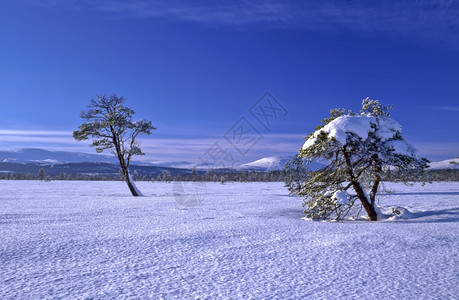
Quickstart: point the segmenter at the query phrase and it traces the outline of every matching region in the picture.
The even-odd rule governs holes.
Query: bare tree
[[[125,98],[117,96],[114,94],[108,97],[104,96],[97,96],[96,99],[91,99],[87,111],[81,111],[80,116],[85,122],[79,126],[79,130],[73,132],[73,136],[77,141],[93,139],[91,146],[96,148],[97,153],[101,153],[105,150],[109,150],[118,158],[122,173],[127,184],[133,196],[140,196],[142,195],[135,185],[129,172],[129,167],[131,159],[134,155],[145,155],[140,148],[140,142],[135,139],[141,134],[145,134],[150,135],[152,131],[156,129],[149,120],[132,121],[132,116],[136,113],[131,109],[124,106]]]

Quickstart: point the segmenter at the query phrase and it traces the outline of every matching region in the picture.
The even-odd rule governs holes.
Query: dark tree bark
[[[356,177],[353,171],[352,163],[351,162],[349,156],[346,151],[346,149],[344,146],[343,153],[346,164],[348,176],[350,177],[350,180],[352,185],[368,216],[371,221],[377,221],[377,215],[376,211],[374,207],[374,203],[370,203],[369,199],[367,198],[363,189],[360,183]]]
[[[381,176],[380,175],[382,171],[382,167],[380,162],[377,156],[375,156],[374,155],[373,160],[375,164],[375,171],[374,180],[372,188],[370,192],[370,202],[373,207],[374,207],[375,203],[375,200],[376,196],[379,186],[381,180]]]
[[[371,204],[368,200],[359,182],[355,181],[351,181],[354,189],[366,212],[368,216],[371,221],[377,221],[377,214],[374,205]]]
[[[134,185],[131,181],[131,179],[129,175],[129,173],[128,172],[127,178],[125,175],[125,180],[133,196],[141,196],[138,192],[138,191],[134,186]],[[126,171],[129,172],[128,170]]]
[[[113,137],[113,142],[115,146],[116,152],[120,165],[123,175],[130,191],[133,196],[140,196],[137,189],[135,188],[133,183],[131,182],[131,178],[129,175],[129,171],[128,166],[121,151],[120,144],[117,140],[117,137],[112,127]]]

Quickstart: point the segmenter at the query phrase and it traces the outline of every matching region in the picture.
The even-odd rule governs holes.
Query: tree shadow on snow
[[[399,222],[408,223],[444,223],[459,222],[459,207],[452,208],[437,210],[433,210],[414,212],[410,212],[410,216],[405,218],[401,218],[394,221],[390,223],[401,223]],[[260,216],[266,220],[270,220],[282,218],[299,220],[305,217],[302,209],[281,209],[274,212]],[[343,220],[340,222],[349,223],[362,222],[366,223],[371,221],[366,220],[359,219],[355,220]]]
[[[459,207],[451,208],[439,210],[432,210],[417,212],[411,212],[412,216],[407,220],[411,222],[428,223],[436,223],[455,222],[459,222]],[[427,219],[420,220],[424,218]]]
[[[459,192],[396,192],[392,193],[387,193],[377,194],[383,196],[402,195],[459,195]]]

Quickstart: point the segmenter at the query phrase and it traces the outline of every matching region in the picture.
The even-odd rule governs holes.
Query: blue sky
[[[72,141],[71,132],[79,126],[79,111],[84,110],[89,99],[99,94],[116,94],[127,98],[126,105],[134,109],[137,117],[151,120],[158,129],[151,136],[142,138],[146,160],[183,160],[199,162],[215,144],[235,156],[240,163],[267,156],[293,154],[302,146],[302,137],[312,131],[332,108],[342,107],[358,111],[362,98],[369,97],[395,106],[393,117],[402,124],[404,136],[431,160],[459,157],[459,3],[454,1],[207,1],[31,0],[17,0],[0,3],[0,100],[3,104],[0,116],[0,148],[27,147],[92,152],[87,143]],[[273,118],[267,129],[248,111],[268,90],[286,111]],[[237,152],[228,139],[228,132],[240,125],[240,119],[250,124],[260,138],[247,149]]]

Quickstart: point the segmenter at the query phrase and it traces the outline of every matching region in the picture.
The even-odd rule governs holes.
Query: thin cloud
[[[440,106],[442,107],[437,107],[437,109],[442,110],[453,112],[459,112],[459,106]]]
[[[61,131],[39,130],[17,130],[11,129],[9,130],[0,130],[0,142],[4,143],[10,143],[13,147],[17,143],[21,143],[50,144],[75,144],[76,142],[72,136],[72,132],[68,131]]]
[[[232,152],[236,161],[241,164],[268,156],[291,155],[296,154],[304,142],[303,134],[266,134],[263,139],[256,144],[244,157],[238,154],[236,150],[222,137],[198,138],[172,138],[142,137],[139,139],[142,143],[141,147],[146,154],[144,157],[136,157],[136,160],[146,161],[163,160],[171,161],[174,160],[189,161],[199,163],[201,158],[206,158],[206,153],[217,141],[221,148],[227,151]],[[89,147],[90,141],[86,141],[78,142],[71,137],[71,132],[63,131],[10,130],[0,130],[0,146],[4,148],[27,147],[37,147],[47,149],[57,148],[63,151],[74,151],[77,149],[82,152],[91,152],[94,150]],[[415,143],[414,146],[421,151],[423,155],[434,161],[456,157],[459,155],[459,143]]]
[[[25,136],[54,136],[72,136],[72,132],[68,131],[51,131],[41,130],[43,131],[35,130],[0,130],[0,135],[13,135],[18,136],[16,135]]]
[[[254,24],[262,24],[263,26],[295,28],[316,31],[337,31],[344,30],[372,34],[382,33],[429,40],[437,44],[459,49],[459,20],[458,16],[459,6],[459,1],[438,1],[434,0],[406,1],[389,0],[369,1],[344,1],[338,0],[318,1],[284,1],[278,0],[266,1],[254,0],[216,1],[159,1],[133,0],[129,1],[111,0],[90,1],[86,0],[69,0],[65,1],[45,0],[43,3],[83,12],[94,12],[110,18],[149,18],[169,22],[190,22],[202,24],[206,26],[244,26]]]
[[[140,137],[141,147],[146,154],[144,157],[136,157],[136,160],[148,161],[157,160],[185,160],[195,162],[200,162],[200,158],[207,159],[206,154],[211,147],[217,143],[224,150],[232,153],[236,161],[243,163],[253,160],[268,156],[291,154],[296,153],[303,143],[302,134],[268,134],[260,141],[248,152],[247,156],[241,156],[237,152],[223,137],[195,138],[160,138],[152,136],[148,136]],[[91,152],[90,144],[90,140],[79,142],[73,139],[71,132],[61,131],[8,130],[0,130],[0,146],[6,148],[24,147],[22,148],[33,147],[48,149],[57,147],[62,150],[73,151],[76,149],[86,152]]]
[[[121,18],[153,18],[171,21],[185,21],[218,25],[235,25],[261,22],[284,21],[288,19],[290,7],[281,2],[273,1],[222,1],[218,2],[204,1],[156,1],[134,0],[130,1],[110,0],[91,1],[85,0],[72,0],[62,1],[46,0],[41,3],[49,4],[63,8],[71,9],[86,12],[84,11],[103,13],[108,17]]]

